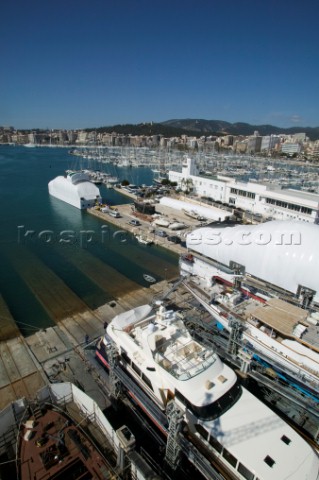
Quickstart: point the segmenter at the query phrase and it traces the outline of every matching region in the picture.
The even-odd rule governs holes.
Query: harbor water
[[[36,329],[50,326],[60,319],[87,308],[95,309],[141,287],[149,287],[142,274],[149,274],[158,281],[175,277],[178,273],[178,257],[161,247],[140,245],[131,234],[118,231],[115,227],[48,195],[48,182],[68,169],[89,168],[82,160],[82,165],[64,148],[30,148],[14,146],[0,146],[0,263],[0,296],[8,307],[20,330],[25,335],[33,333]],[[152,183],[153,173],[150,168],[137,168],[123,167],[114,172],[112,164],[103,165],[103,171],[139,185]],[[131,203],[130,199],[104,186],[99,186],[104,202],[113,205]]]

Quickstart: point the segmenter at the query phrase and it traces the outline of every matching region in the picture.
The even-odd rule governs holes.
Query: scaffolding
[[[238,351],[238,349],[241,343],[242,332],[243,330],[243,326],[242,322],[233,318],[233,319],[230,320],[230,327],[231,327],[227,349],[227,353],[231,355],[233,358],[237,357]]]
[[[166,447],[165,460],[172,469],[176,470],[180,462],[182,449],[179,439],[180,434],[182,426],[183,414],[174,401],[174,399],[168,403],[166,411],[167,417],[169,422],[167,442]]]
[[[107,353],[110,369],[109,367],[109,381],[110,395],[112,400],[117,401],[120,396],[122,392],[121,382],[116,373],[116,368],[118,364],[118,353],[114,345],[110,345],[108,348]]]

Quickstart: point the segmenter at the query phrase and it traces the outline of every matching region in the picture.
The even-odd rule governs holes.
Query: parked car
[[[133,226],[141,226],[141,225],[140,221],[136,219],[133,219],[129,221],[129,224]]]
[[[179,236],[173,235],[174,236],[169,236],[168,235],[167,240],[176,244],[180,244],[181,242],[181,238]]]
[[[154,234],[157,236],[163,237],[167,237],[167,233],[163,230],[157,230],[159,229],[155,230]]]
[[[120,215],[118,211],[113,210],[109,210],[108,213],[111,216],[115,218],[120,218]]]

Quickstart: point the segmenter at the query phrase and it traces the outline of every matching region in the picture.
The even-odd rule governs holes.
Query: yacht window
[[[234,467],[236,467],[237,463],[237,459],[226,449],[225,448],[223,452],[223,456],[227,461],[228,463]]]
[[[208,433],[206,429],[201,425],[200,424],[196,424],[195,427],[196,430],[200,435],[202,437],[206,440],[208,440]]]
[[[153,372],[154,371],[155,371],[157,370],[153,367],[146,367],[146,369]]]
[[[175,395],[178,400],[181,400],[179,401],[185,405],[183,406],[187,406],[187,401],[183,395],[176,389],[175,391]]]
[[[254,474],[247,469],[243,464],[239,463],[238,466],[238,472],[247,480],[253,480],[254,476]]]
[[[132,362],[132,367],[135,372],[140,376],[141,376],[141,369],[140,371],[139,367],[136,366],[135,363]]]
[[[275,463],[275,462],[271,457],[267,455],[264,459],[264,461],[268,466],[273,467],[273,466]]]
[[[192,404],[177,390],[175,392],[176,398],[180,400],[190,411],[200,419],[211,420],[217,418],[222,415],[238,401],[242,393],[242,390],[238,378],[236,383],[220,398],[216,401],[204,406],[196,406]]]
[[[148,378],[142,373],[142,379],[148,387],[152,390],[153,390],[152,385],[152,384]]]
[[[131,362],[130,359],[127,354],[123,349],[121,352],[121,356],[125,363],[126,362],[128,364],[132,363]]]
[[[283,435],[281,438],[281,439],[285,444],[289,445],[291,442],[291,441],[287,436]]]
[[[223,448],[221,444],[218,441],[218,440],[211,436],[209,440],[209,444],[219,453],[223,452],[222,451],[222,447]]]

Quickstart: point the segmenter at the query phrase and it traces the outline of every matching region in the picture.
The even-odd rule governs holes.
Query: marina
[[[296,160],[292,158],[279,159],[255,155],[238,155],[231,153],[220,153],[208,148],[204,148],[192,151],[191,156],[195,160],[201,174],[213,178],[218,174],[235,178],[241,181],[263,182],[285,188],[298,188],[302,190],[318,193],[318,166]],[[78,147],[72,154],[81,159],[83,168],[87,168],[93,172],[97,170],[101,171],[107,164],[112,170],[112,175],[119,178],[122,168],[132,168],[151,167],[155,179],[164,178],[169,170],[182,171],[185,153],[173,148],[161,147],[155,149],[130,147],[101,147],[96,148]]]
[[[33,402],[37,392],[59,382],[70,383],[93,399],[102,411],[115,402],[114,388],[119,382],[130,390],[131,384],[117,369],[115,377],[106,373],[94,358],[95,348],[105,333],[105,329],[114,318],[147,304],[153,306],[170,299],[174,310],[182,309],[185,320],[191,308],[193,326],[202,315],[203,298],[207,298],[207,283],[196,281],[196,276],[186,269],[179,279],[178,257],[185,258],[185,265],[191,265],[196,255],[190,255],[187,237],[204,223],[208,223],[200,211],[201,201],[183,197],[187,204],[176,208],[172,197],[168,202],[164,194],[146,211],[137,196],[138,190],[126,191],[114,183],[112,190],[101,184],[102,201],[85,211],[52,198],[43,187],[41,195],[44,200],[36,205],[37,217],[34,217],[34,200],[27,188],[25,206],[31,208],[26,216],[13,211],[13,221],[18,225],[16,246],[12,241],[13,230],[2,229],[2,245],[3,265],[7,267],[6,278],[0,278],[2,295],[1,302],[1,366],[0,371],[1,409],[23,396]],[[207,462],[196,432],[192,441],[182,434],[177,450],[175,443],[177,437],[171,436],[168,427],[175,414],[173,410],[161,424],[168,441],[163,444],[151,426],[147,427],[163,448],[165,461],[174,470],[171,479],[185,474],[184,464],[188,456],[194,460],[192,467],[205,478],[243,478],[215,457]],[[303,413],[293,419],[289,405],[297,405],[302,413],[308,410],[300,396],[295,398],[277,386],[275,381],[265,375],[265,369],[271,370],[276,367],[275,362],[257,372],[254,366],[246,372],[238,356],[231,357],[226,345],[220,351],[239,370],[239,378],[248,375],[265,388],[265,401],[276,403],[276,408],[282,413],[317,446],[316,415],[308,406],[309,418],[303,423]],[[182,368],[185,360],[185,372],[195,368],[188,354],[180,362],[177,351],[173,350],[161,359]],[[65,169],[65,155],[63,152],[54,173],[52,169],[52,158],[48,160],[46,173],[48,182]],[[225,218],[231,215],[226,206],[219,205],[214,214]],[[196,338],[189,336],[189,341],[181,346],[181,352],[196,343]],[[224,280],[237,280],[231,270],[224,275]],[[245,462],[238,461],[237,469],[249,468]],[[131,410],[132,404],[120,395],[121,399]],[[42,219],[38,226],[31,222],[32,218]],[[180,242],[168,240],[173,232]],[[148,400],[141,396],[140,407]],[[195,298],[199,302],[196,307],[191,306]],[[43,162],[42,154],[34,155]],[[305,319],[298,316],[299,322],[304,323]],[[130,460],[133,470],[137,464]],[[4,215],[2,221],[7,221],[9,216]],[[113,441],[112,449],[119,450]],[[212,349],[218,348],[213,341]],[[21,302],[15,302],[18,295]],[[118,215],[110,215],[110,210]],[[264,288],[260,294],[265,296]],[[15,289],[9,290],[14,283]]]
[[[234,2],[96,2],[40,2],[2,3],[2,93],[0,131],[0,480],[319,480],[319,231],[318,18],[316,2],[270,3]]]

